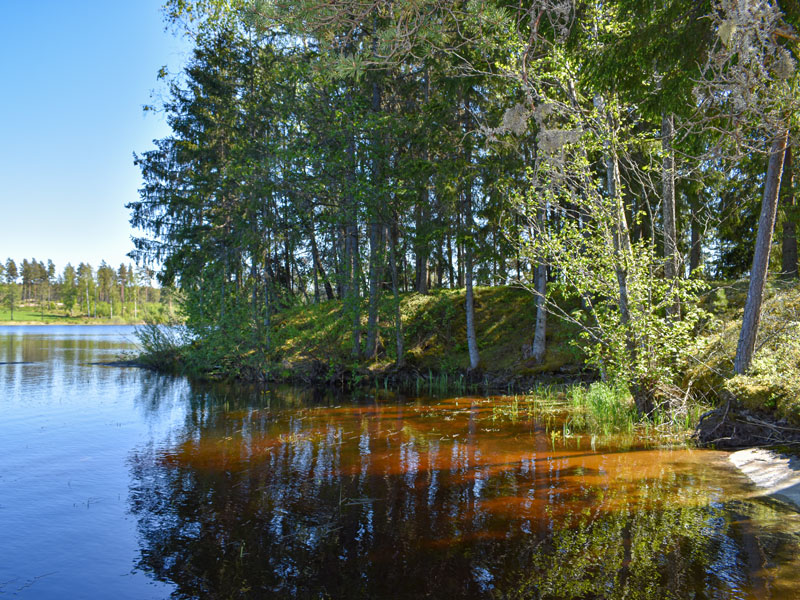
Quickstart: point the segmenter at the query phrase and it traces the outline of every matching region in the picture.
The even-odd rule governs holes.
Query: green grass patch
[[[54,325],[79,324],[139,324],[144,323],[146,318],[158,315],[164,311],[164,307],[156,302],[145,306],[138,306],[137,317],[133,316],[133,306],[127,307],[125,317],[115,315],[113,319],[108,316],[99,314],[97,318],[79,314],[74,311],[70,314],[66,313],[63,308],[53,306],[43,308],[26,305],[15,307],[12,320],[10,311],[7,306],[0,306],[0,325],[29,324],[50,324]]]
[[[583,362],[580,355],[570,342],[577,334],[572,328],[553,317],[549,317],[547,334],[548,350],[544,363],[538,366],[525,356],[525,350],[532,343],[536,312],[534,297],[528,291],[511,287],[477,287],[475,291],[476,336],[483,370],[496,372],[503,371],[520,375],[533,375],[565,368],[577,370]],[[453,373],[466,370],[469,365],[466,331],[465,291],[459,290],[436,290],[428,295],[410,293],[401,295],[400,308],[403,325],[406,364],[415,369],[424,377],[430,374]],[[333,368],[353,366],[351,320],[340,301],[330,301],[315,305],[306,305],[287,310],[273,317],[276,361],[290,368],[311,360],[330,364]],[[368,366],[376,371],[391,366],[396,360],[394,320],[394,300],[385,293],[380,306],[379,357]],[[362,306],[362,333],[366,331],[366,302]],[[440,383],[429,378],[419,385],[440,387]]]

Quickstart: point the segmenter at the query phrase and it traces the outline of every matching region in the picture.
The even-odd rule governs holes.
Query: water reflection
[[[798,590],[790,574],[798,544],[796,521],[769,504],[729,498],[745,495],[738,479],[713,463],[720,455],[686,451],[595,452],[552,447],[551,439],[531,424],[495,424],[484,400],[465,398],[437,402],[378,400],[356,402],[288,390],[244,393],[219,386],[187,392],[185,422],[165,439],[131,453],[131,511],[136,515],[143,546],[138,567],[159,580],[177,584],[176,597],[555,598],[795,598]]]
[[[800,517],[776,505],[750,498],[746,482],[722,463],[723,453],[639,449],[593,452],[590,442],[573,437],[561,446],[533,420],[495,420],[490,399],[407,400],[387,394],[355,398],[308,390],[263,390],[221,385],[201,385],[136,369],[100,366],[130,347],[131,328],[0,328],[0,594],[48,598],[78,597],[95,598],[326,598],[798,598]]]

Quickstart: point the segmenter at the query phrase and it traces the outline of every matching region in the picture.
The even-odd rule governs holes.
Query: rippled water
[[[591,448],[588,443],[559,445],[533,420],[496,420],[491,407],[503,398],[405,399],[386,394],[345,397],[316,391],[201,385],[136,369],[102,365],[130,347],[131,327],[46,327],[0,327],[0,596],[38,598],[671,598],[800,598],[800,517],[772,502],[757,499],[746,481],[725,463],[725,454],[707,451]]]

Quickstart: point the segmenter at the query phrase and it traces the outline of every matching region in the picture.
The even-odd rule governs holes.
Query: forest
[[[146,109],[164,113],[173,132],[135,156],[144,181],[139,200],[128,205],[132,225],[140,229],[131,257],[179,294],[185,338],[153,342],[155,347],[199,372],[265,378],[304,370],[323,380],[349,373],[355,378],[420,369],[419,355],[439,336],[442,356],[463,350],[463,361],[439,361],[438,366],[469,377],[502,370],[535,374],[568,345],[581,371],[628,388],[641,416],[697,397],[714,403],[727,398],[800,422],[800,308],[793,150],[797,131],[799,3],[794,0],[652,0],[488,2],[340,0],[169,0],[164,7],[167,23],[195,45],[183,71],[158,73],[165,93]],[[497,353],[497,329],[514,338]],[[443,323],[457,331],[443,338]]]
[[[0,265],[0,322],[27,321],[56,321],[80,317],[93,320],[97,319],[142,322],[147,319],[157,322],[175,320],[170,308],[172,291],[155,286],[153,271],[144,267],[138,268],[122,263],[116,270],[103,260],[96,270],[89,264],[82,262],[76,268],[69,262],[59,274],[53,260],[41,261],[24,259],[19,263],[10,258]]]

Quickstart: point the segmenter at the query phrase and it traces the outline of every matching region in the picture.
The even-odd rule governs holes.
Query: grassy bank
[[[557,319],[550,319],[547,335],[548,351],[543,364],[537,364],[525,355],[532,342],[536,310],[533,296],[525,290],[509,287],[475,288],[476,331],[481,371],[519,377],[532,376],[545,373],[578,373],[583,362],[577,349],[570,344],[577,332]],[[280,314],[274,319],[275,362],[280,365],[277,374],[281,375],[318,369],[324,364],[333,372],[343,369],[353,369],[376,375],[392,372],[396,359],[392,299],[386,299],[381,307],[381,320],[378,358],[367,362],[355,362],[352,357],[352,338],[348,320],[342,317],[342,304],[337,301],[295,308]],[[407,294],[401,296],[400,311],[402,316],[406,369],[420,373],[465,373],[469,365],[466,330],[465,295],[464,290],[437,290],[429,295]]]
[[[100,314],[96,317],[88,317],[84,314],[73,312],[69,313],[61,307],[47,308],[26,305],[15,307],[12,320],[10,311],[7,306],[0,306],[0,326],[17,325],[141,325],[148,320],[164,321],[168,319],[168,308],[158,303],[150,303],[144,306],[140,305],[135,318],[131,307],[127,307],[125,316],[116,315],[112,318],[106,315]],[[103,305],[104,311],[108,312],[107,305]]]
[[[144,324],[143,318],[124,318],[116,317],[112,319],[103,317],[95,318],[73,315],[67,315],[63,311],[47,310],[42,311],[37,308],[20,307],[14,309],[14,317],[11,321],[11,313],[6,309],[0,309],[0,325],[4,326],[13,325],[101,325]]]
[[[230,332],[215,340],[216,331],[187,345],[179,336],[152,336],[144,345],[153,351],[142,359],[154,365],[211,378],[237,377],[256,379],[267,376],[274,380],[290,380],[313,384],[349,385],[363,383],[458,390],[469,382],[511,389],[515,384],[545,376],[577,377],[583,368],[581,353],[569,342],[577,335],[575,329],[551,318],[547,330],[548,351],[542,364],[537,364],[526,355],[534,334],[535,304],[533,296],[524,290],[510,287],[475,288],[476,333],[481,359],[479,372],[468,373],[469,360],[466,336],[465,294],[463,290],[437,290],[428,295],[412,293],[401,295],[400,309],[403,325],[404,367],[397,369],[393,300],[385,297],[380,307],[379,346],[378,356],[372,360],[354,359],[352,355],[352,335],[350,321],[341,302],[337,300],[291,308],[272,316],[271,349],[267,360],[261,347],[247,339],[247,332],[238,332],[241,342],[230,344]],[[363,306],[362,330],[366,331],[366,310]],[[224,354],[218,351],[224,345]]]

